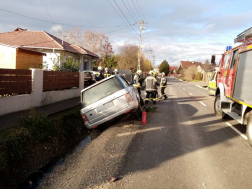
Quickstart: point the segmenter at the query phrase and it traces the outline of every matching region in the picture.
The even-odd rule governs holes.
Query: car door
[[[225,64],[227,57],[227,56],[225,53],[222,57],[222,58],[219,65],[219,71],[217,77],[217,86],[219,86],[219,83],[224,83],[224,76],[225,68]]]
[[[230,64],[229,73],[230,71],[229,76],[229,82],[228,84],[230,88],[229,95],[230,97],[232,94],[233,89],[234,85],[234,82],[236,69],[236,65],[238,61],[238,57],[239,49],[236,49],[233,53],[232,59]]]
[[[224,65],[225,69],[223,71],[224,73],[223,74],[224,92],[225,96],[231,97],[230,96],[231,89],[230,85],[231,87],[230,82],[230,76],[229,78],[230,72],[229,67],[231,60],[232,56],[232,52],[229,52],[227,55],[226,61],[225,63],[225,67]]]

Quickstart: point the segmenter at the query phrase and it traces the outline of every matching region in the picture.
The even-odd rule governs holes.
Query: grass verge
[[[29,114],[23,117],[21,117],[19,123],[14,127],[0,132],[0,188],[16,188],[20,182],[22,182],[29,175],[45,165],[57,157],[65,153],[71,147],[87,136],[88,131],[84,126],[83,121],[80,115],[80,106],[75,107],[50,116],[39,114],[32,109]]]

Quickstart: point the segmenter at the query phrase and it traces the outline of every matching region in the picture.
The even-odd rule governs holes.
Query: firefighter
[[[145,103],[148,104],[150,96],[151,96],[152,100],[153,100],[153,104],[156,104],[157,98],[157,89],[156,84],[157,86],[157,81],[153,75],[153,71],[150,71],[149,73],[150,75],[145,79],[146,91],[147,94],[145,99]]]
[[[102,72],[102,67],[100,66],[98,67],[98,71],[95,75],[95,79],[97,83],[99,81],[105,78],[104,77],[104,76]]]
[[[161,96],[162,94],[161,99],[163,96],[165,101],[167,98],[167,97],[164,91],[165,91],[167,80],[166,76],[165,78],[165,73],[163,72],[162,71],[160,83],[161,91]]]
[[[158,93],[159,89],[158,88],[160,87],[158,87],[160,84],[160,78],[158,77],[158,73],[159,73],[158,69],[155,68],[153,72],[153,75],[157,81],[156,85],[157,91],[156,95],[157,93],[157,98],[159,96]]]
[[[117,69],[114,70],[115,75],[119,74]]]
[[[105,77],[106,78],[110,76],[109,71],[108,73],[108,68],[105,68],[104,78]]]
[[[140,86],[141,88],[140,80],[140,76],[142,72],[141,70],[137,70],[137,73],[135,75],[133,80],[134,84],[133,83],[134,89],[135,87],[138,91],[140,97],[141,97],[141,93]]]

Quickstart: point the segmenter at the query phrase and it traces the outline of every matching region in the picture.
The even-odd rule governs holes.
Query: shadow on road
[[[223,121],[211,114],[202,114],[198,112],[201,111],[186,102],[198,101],[204,97],[187,97],[185,98],[174,98],[170,101],[163,102],[158,105],[159,107],[157,112],[153,114],[149,113],[146,127],[142,127],[138,133],[135,136],[128,149],[128,152],[121,167],[118,171],[118,175],[122,176],[131,173],[152,169],[161,165],[162,163],[189,153],[191,153],[203,148],[209,147],[217,144],[225,142],[224,145],[231,146],[229,140],[237,136],[235,132],[231,131],[229,127],[223,127]],[[162,114],[164,110],[168,113],[167,117]],[[123,137],[122,135],[117,137]]]

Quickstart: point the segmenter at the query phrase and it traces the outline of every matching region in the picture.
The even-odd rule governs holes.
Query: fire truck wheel
[[[251,111],[248,119],[247,126],[247,131],[246,131],[248,139],[250,145],[252,146],[252,111]]]
[[[225,119],[227,117],[227,113],[226,115],[221,109],[221,107],[220,94],[218,94],[215,99],[214,103],[214,107],[215,115],[218,117],[222,117],[220,118]]]

